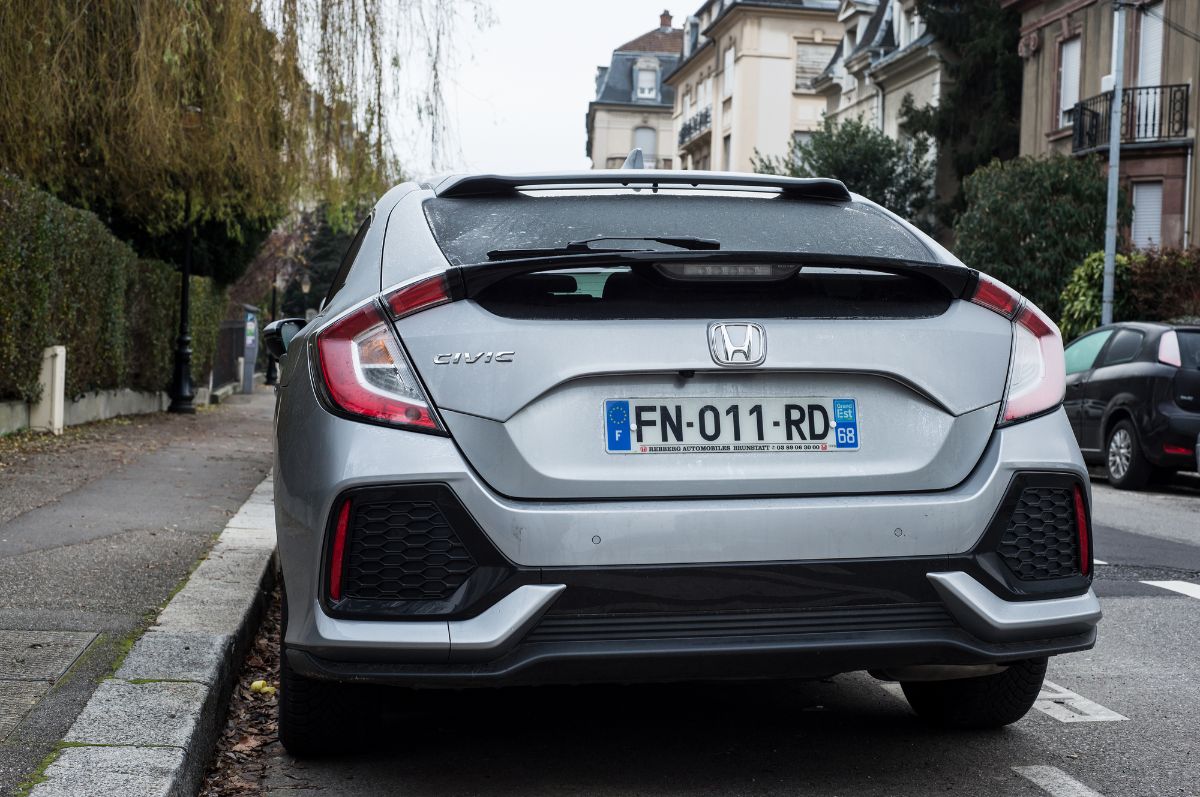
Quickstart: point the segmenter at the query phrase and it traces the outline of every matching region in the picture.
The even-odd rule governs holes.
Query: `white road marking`
[[[1173,591],[1191,597],[1200,599],[1200,585],[1184,581],[1143,581],[1142,583]]]
[[[1102,560],[1094,559],[1093,560],[1093,564],[1098,565],[1106,565],[1109,563],[1107,562]]]
[[[1063,723],[1086,722],[1124,721],[1128,718],[1081,696],[1046,679],[1041,692],[1033,707]]]
[[[1036,766],[1013,767],[1014,771],[1054,797],[1102,797],[1101,794],[1077,781],[1058,768],[1050,766],[1041,765]]]

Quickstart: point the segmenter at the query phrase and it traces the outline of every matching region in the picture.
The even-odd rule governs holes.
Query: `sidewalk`
[[[70,441],[24,458],[8,458],[0,475],[0,593],[0,794],[11,794],[56,747],[102,680],[150,621],[270,468],[272,394],[264,389],[251,397],[235,397],[218,407],[190,417],[157,416],[99,429],[86,440]]]

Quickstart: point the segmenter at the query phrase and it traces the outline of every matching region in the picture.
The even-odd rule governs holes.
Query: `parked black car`
[[[1104,326],[1077,338],[1066,349],[1066,391],[1064,405],[1085,460],[1105,465],[1111,485],[1123,489],[1138,489],[1157,473],[1197,468],[1196,444],[1200,433],[1200,328],[1131,322]]]

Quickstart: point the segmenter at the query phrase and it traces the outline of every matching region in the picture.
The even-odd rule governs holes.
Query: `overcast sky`
[[[701,2],[679,7],[661,0],[605,0],[599,3],[583,3],[578,0],[490,0],[495,23],[483,32],[467,28],[455,38],[455,50],[461,53],[447,92],[452,162],[438,171],[537,171],[587,168],[585,117],[588,102],[593,98],[596,66],[608,64],[612,49],[656,27],[664,6],[674,14],[676,28]],[[397,149],[408,170],[415,176],[429,176],[429,152],[419,131],[409,130],[397,143]]]

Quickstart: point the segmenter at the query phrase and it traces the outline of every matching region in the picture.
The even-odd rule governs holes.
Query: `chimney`
[[[673,19],[668,10],[665,9],[660,16],[660,28],[665,30],[671,28]]]

